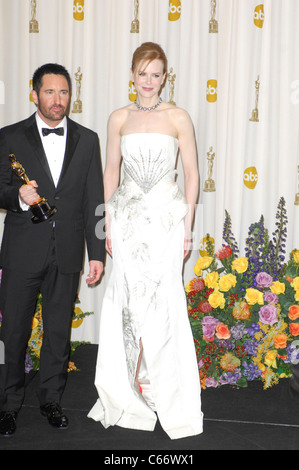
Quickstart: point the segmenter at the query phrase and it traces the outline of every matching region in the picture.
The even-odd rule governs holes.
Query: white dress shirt
[[[47,159],[55,186],[57,187],[61,172],[63,164],[66,146],[67,132],[67,121],[66,116],[63,120],[56,128],[63,127],[64,129],[64,135],[62,136],[52,133],[47,136],[43,136],[42,132],[42,128],[46,128],[53,129],[45,123],[36,112],[36,119],[37,125]]]
[[[56,128],[63,127],[64,129],[64,135],[62,136],[52,133],[47,136],[43,136],[42,132],[42,128],[46,128],[53,129],[45,123],[36,111],[36,120],[38,129],[42,142],[54,183],[56,187],[58,183],[62,169],[65,153],[66,148],[67,132],[67,121],[66,116],[62,121]],[[30,207],[19,198],[20,206],[23,211],[27,211]],[[35,179],[34,175],[31,175],[32,179]],[[37,182],[38,185],[38,179]]]

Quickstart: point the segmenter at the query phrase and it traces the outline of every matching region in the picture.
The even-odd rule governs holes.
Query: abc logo
[[[137,96],[136,90],[133,82],[131,80],[129,83],[128,92],[130,101],[133,102],[136,100]]]
[[[76,21],[83,21],[84,19],[84,0],[74,0],[73,12],[73,16]]]
[[[213,79],[207,81],[207,89],[206,93],[207,97],[207,101],[212,103],[217,101],[217,80]]]
[[[182,7],[181,6],[181,1],[179,0],[170,0],[169,3],[169,12],[168,17],[169,21],[176,21],[180,19]]]
[[[5,104],[5,87],[4,82],[0,80],[0,105]]]
[[[202,257],[208,256],[207,245],[208,238],[206,237],[205,237],[200,241],[199,252]],[[214,238],[210,237],[209,236],[209,240],[212,244],[214,248],[215,246],[215,242]]]
[[[256,167],[250,167],[245,170],[243,179],[245,186],[249,189],[255,189],[256,186],[258,181],[258,173]]]
[[[258,28],[263,28],[264,18],[264,6],[262,3],[255,8],[254,15],[254,22],[255,26],[260,27]]]

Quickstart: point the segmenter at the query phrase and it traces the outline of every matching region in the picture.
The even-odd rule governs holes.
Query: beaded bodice
[[[153,133],[135,133],[122,136],[121,141],[121,149],[124,162],[124,177],[133,181],[141,188],[144,193],[150,192],[154,186],[163,180],[173,178],[178,148],[178,142],[176,138],[165,134]]]

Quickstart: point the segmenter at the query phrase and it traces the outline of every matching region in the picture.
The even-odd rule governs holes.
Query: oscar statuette
[[[45,197],[42,197],[34,203],[30,205],[30,209],[33,215],[31,220],[35,224],[45,221],[52,217],[57,211],[56,207],[51,207]],[[20,178],[24,185],[30,184],[30,181],[28,177],[25,172],[25,170],[21,164],[16,160],[15,154],[10,154],[9,157],[11,164],[12,169],[16,176]]]

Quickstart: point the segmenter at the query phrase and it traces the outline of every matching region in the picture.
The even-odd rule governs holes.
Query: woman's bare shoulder
[[[118,127],[120,129],[124,123],[128,118],[130,111],[131,105],[129,105],[115,110],[111,112],[111,113],[108,120],[108,126],[111,127],[116,128]]]

